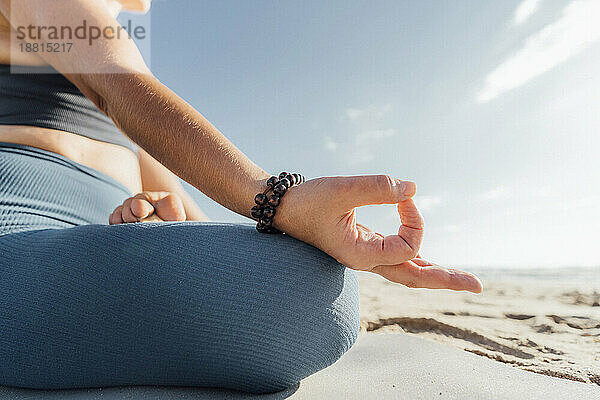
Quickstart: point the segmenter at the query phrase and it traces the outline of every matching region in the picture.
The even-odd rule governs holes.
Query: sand
[[[592,384],[600,385],[600,283],[594,276],[600,276],[600,269],[597,274],[589,274],[587,279],[569,282],[559,279],[537,279],[535,274],[499,274],[481,275],[485,287],[484,293],[477,295],[464,292],[436,291],[421,289],[410,289],[389,282],[373,274],[360,274],[361,294],[361,329],[369,335],[404,332],[444,344],[521,369],[555,377]]]
[[[285,399],[302,400],[326,399],[345,400],[397,399],[476,400],[507,400],[522,399],[533,400],[600,399],[600,391],[596,386],[524,371],[464,351],[454,347],[440,344],[408,334],[367,334],[360,336],[355,346],[335,364],[305,379],[299,384],[277,393],[261,395],[253,395],[219,389],[137,386],[108,388],[44,391],[0,387],[0,399],[23,400],[50,400],[54,399],[93,400],[133,399],[140,400],[190,399],[207,400],[221,399],[238,400],[258,399],[263,400],[281,400]]]

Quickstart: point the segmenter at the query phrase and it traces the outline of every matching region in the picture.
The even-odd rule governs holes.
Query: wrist
[[[273,227],[285,233],[289,233],[287,227],[291,226],[290,225],[290,218],[293,213],[293,209],[292,204],[294,203],[293,198],[296,196],[298,187],[293,185],[286,193],[286,195],[281,198],[279,206],[273,220]]]
[[[248,187],[248,191],[245,193],[244,198],[242,205],[243,208],[238,213],[247,217],[253,219],[251,213],[251,209],[255,204],[255,197],[257,193],[262,193],[267,187],[267,182],[271,175],[264,173],[254,179],[249,183]]]
[[[282,218],[278,217],[284,208],[281,205],[289,195],[297,186],[303,183],[305,179],[302,175],[294,173],[283,172],[276,176],[271,176],[264,183],[263,189],[258,192],[254,198],[254,204],[250,211],[251,218],[257,221],[256,229],[261,233],[281,233],[282,229],[276,228],[282,226]],[[278,222],[275,222],[276,217]]]

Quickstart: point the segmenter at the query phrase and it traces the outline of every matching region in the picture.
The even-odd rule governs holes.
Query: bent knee
[[[255,392],[272,392],[282,390],[294,385],[303,379],[333,364],[345,354],[354,344],[358,337],[360,321],[359,316],[358,283],[355,271],[346,269],[329,284],[329,289],[336,293],[335,298],[327,305],[321,304],[317,307],[312,308],[311,313],[305,313],[296,317],[293,325],[286,325],[287,329],[283,332],[279,342],[283,343],[276,353],[272,364],[280,367],[271,369],[267,374],[260,377],[261,381],[257,381],[247,390]],[[324,289],[320,283],[316,283],[317,289],[307,281],[307,290]],[[311,308],[307,303],[305,307]]]
[[[351,348],[357,339],[360,327],[359,297],[357,276],[355,271],[345,268],[344,267],[342,289],[339,295],[331,305],[326,310],[325,322],[315,334],[317,340],[320,344],[321,355],[320,359],[321,365],[328,366],[332,364]]]

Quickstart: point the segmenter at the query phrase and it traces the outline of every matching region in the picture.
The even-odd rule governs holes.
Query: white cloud
[[[394,136],[396,133],[396,129],[384,129],[382,130],[371,130],[358,133],[355,137],[355,141],[357,145],[361,145],[366,144],[373,141],[377,141]]]
[[[437,207],[443,203],[443,199],[442,196],[430,195],[428,196],[414,196],[414,200],[418,208],[422,211],[428,211],[433,209]]]
[[[355,108],[349,108],[345,110],[345,117],[351,121],[355,121],[361,119],[377,120],[382,118],[388,113],[392,110],[391,105],[375,106],[372,105],[366,108],[361,109]]]
[[[514,24],[517,25],[524,23],[527,20],[538,10],[541,0],[523,0],[518,6],[515,11],[514,18]]]
[[[503,186],[499,186],[493,189],[483,192],[476,197],[480,200],[488,201],[495,200],[503,198],[505,198],[510,194],[510,190],[507,188]]]
[[[331,137],[327,136],[325,136],[324,139],[324,148],[328,150],[334,152],[337,150],[338,145]]]
[[[486,77],[484,86],[477,96],[477,102],[485,103],[506,92],[522,85],[581,52],[600,39],[600,0],[575,0],[568,4],[565,8],[562,16],[556,21],[548,25],[528,38],[521,49],[502,63]]]
[[[350,121],[352,126],[346,126],[347,136],[345,140],[341,140],[337,143],[330,141],[326,138],[325,147],[330,150],[338,149],[345,157],[347,163],[352,165],[363,164],[372,161],[384,146],[383,142],[387,139],[391,138],[396,135],[397,130],[392,128],[387,128],[389,121],[386,121],[387,114],[393,110],[392,105],[371,105],[364,108],[349,108],[344,111],[344,115],[340,117],[340,121]]]
[[[373,160],[378,152],[386,144],[382,144],[382,141],[393,136],[397,133],[395,129],[383,129],[381,130],[368,130],[360,132],[354,135],[354,139],[345,144],[343,153],[347,155],[347,162],[352,165],[363,164]]]

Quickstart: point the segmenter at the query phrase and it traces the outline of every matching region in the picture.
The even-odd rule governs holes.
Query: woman
[[[291,176],[282,189],[275,215],[268,218],[260,196],[271,184],[270,175],[255,165],[194,109],[158,81],[148,69],[133,42],[127,38],[100,38],[92,45],[75,39],[71,52],[20,53],[10,34],[20,27],[75,27],[85,20],[89,26],[104,27],[117,26],[115,18],[120,9],[147,11],[149,0],[89,1],[0,0],[0,61],[3,65],[0,76],[0,269],[0,384],[36,388],[64,388],[133,385],[217,386],[255,392],[278,391],[335,362],[354,343],[359,329],[357,270],[369,271],[406,286],[482,291],[476,276],[435,266],[417,255],[423,235],[423,220],[411,199],[416,185],[385,176],[328,177],[302,181]],[[231,210],[247,217],[262,215],[260,230],[279,230],[286,235],[265,235],[248,224],[219,224],[199,222],[204,216],[178,183],[176,174]],[[398,235],[382,236],[355,222],[355,207],[372,204],[397,204],[402,223]],[[53,40],[43,35],[24,39],[41,46]],[[9,64],[26,67],[27,73],[11,73]],[[49,66],[61,74],[36,74]],[[162,222],[137,223],[152,215]]]

